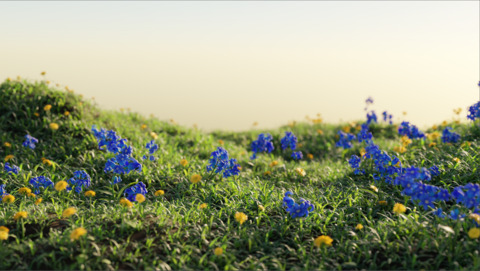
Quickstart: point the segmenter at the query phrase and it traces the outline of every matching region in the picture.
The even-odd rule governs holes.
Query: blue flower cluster
[[[155,159],[155,157],[153,155],[159,148],[157,144],[156,145],[154,140],[152,140],[146,144],[146,147],[149,152],[150,156],[149,155],[149,160],[154,161]],[[145,155],[144,154],[143,159],[147,159],[147,156]]]
[[[239,174],[239,165],[235,158],[229,159],[228,151],[221,147],[218,147],[216,151],[212,152],[209,161],[209,165],[207,165],[207,171],[209,172],[215,169],[215,173],[219,173],[223,171],[223,176],[226,178]]]
[[[352,155],[348,162],[349,162],[350,166],[355,169],[354,172],[355,175],[364,174],[365,172],[366,171],[362,170],[359,169],[361,161],[361,158],[356,155]]]
[[[289,191],[287,191],[284,196],[283,201],[283,207],[286,207],[286,211],[289,213],[292,218],[303,217],[308,217],[310,212],[313,212],[315,208],[313,204],[309,201],[302,198],[299,199],[299,203],[295,203],[295,201],[289,196],[294,194],[293,193]]]
[[[35,177],[30,180],[29,182],[35,189],[34,193],[38,195],[40,193],[40,189],[41,187],[45,189],[46,189],[49,187],[53,188],[54,187],[54,183],[47,177],[43,176],[38,176],[40,177]]]
[[[373,136],[371,132],[369,132],[368,125],[365,123],[361,125],[361,129],[359,133],[357,133],[357,136],[358,142],[362,142],[364,141],[368,144],[373,141],[372,140]]]
[[[5,171],[10,174],[12,174],[10,173],[18,174],[19,171],[19,167],[14,165],[10,166],[9,162],[6,162],[4,166]]]
[[[141,172],[143,166],[132,156],[133,152],[133,148],[127,144],[127,139],[121,139],[114,130],[107,131],[103,128],[100,130],[96,129],[96,125],[92,126],[92,131],[94,135],[98,141],[98,145],[100,149],[104,150],[105,146],[107,151],[116,154],[116,156],[109,159],[106,163],[104,170],[105,173],[112,171],[117,174],[127,174],[134,170]]]
[[[461,138],[460,134],[451,131],[452,129],[451,127],[447,127],[443,130],[442,135],[442,137],[441,138],[443,143],[457,143]]]
[[[266,152],[270,153],[274,150],[274,146],[272,142],[273,137],[269,134],[267,133],[263,133],[259,135],[257,140],[253,141],[251,145],[253,153],[253,155],[249,158],[252,159],[256,159],[256,155],[257,153]]]
[[[75,192],[80,193],[82,192],[84,186],[86,188],[91,185],[91,180],[90,176],[84,171],[82,170],[80,171],[75,171],[74,173],[74,177],[71,178],[66,182],[70,185],[66,187],[67,191],[73,190],[72,189],[72,187],[75,187]]]
[[[480,186],[479,184],[475,184],[469,183],[468,185],[462,186],[457,187],[453,190],[452,195],[456,202],[464,205],[468,208],[476,208],[478,211],[478,206],[480,203]]]
[[[377,118],[376,114],[373,110],[368,113],[367,114],[367,125],[370,125],[372,122],[377,123]]]
[[[121,177],[117,176],[114,177],[112,182],[109,183],[112,185],[117,184],[121,182],[122,182],[122,181]]]
[[[480,118],[480,101],[469,107],[468,112],[467,118],[473,121],[474,121],[478,118]]]
[[[295,160],[301,160],[303,157],[303,153],[300,151],[296,152],[292,152],[292,153],[291,157]]]
[[[132,202],[135,202],[136,200],[136,195],[138,194],[142,194],[144,197],[148,192],[145,185],[143,182],[140,182],[128,188],[124,191],[124,194],[127,199]]]
[[[385,111],[382,113],[383,117],[383,121],[386,122],[388,121],[390,125],[393,123],[392,120],[393,116],[392,114],[388,114],[388,113],[389,112]]]
[[[297,137],[291,132],[285,132],[285,136],[281,139],[281,144],[282,150],[289,148],[292,150],[295,150],[297,146]]]
[[[27,134],[26,136],[25,134],[25,141],[21,144],[25,147],[27,147],[31,149],[35,149],[36,145],[34,144],[38,143],[38,139],[35,138]]]
[[[339,139],[339,141],[335,143],[337,147],[343,147],[344,149],[348,149],[352,147],[352,143],[350,141],[354,140],[355,139],[355,135],[349,133],[345,133],[342,131],[338,131]]]
[[[366,106],[364,109],[365,111],[367,110],[369,105],[372,104],[373,104],[374,101],[372,97],[369,97],[365,100]]]
[[[401,135],[405,135],[409,137],[410,139],[421,138],[425,137],[424,133],[419,130],[418,129],[415,125],[410,125],[409,122],[403,121],[405,122],[402,122],[398,129],[398,133]]]

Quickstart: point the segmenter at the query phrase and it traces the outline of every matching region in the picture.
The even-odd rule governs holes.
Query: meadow
[[[319,116],[271,130],[254,129],[243,132],[206,132],[124,110],[106,111],[67,88],[61,89],[44,80],[35,82],[18,78],[5,80],[0,86],[0,253],[0,269],[167,270],[281,270],[418,269],[479,270],[480,204],[479,166],[480,104],[473,100],[468,112],[468,119],[459,117],[461,110],[456,108],[452,118],[422,131],[409,122],[392,123],[390,114],[368,110],[373,100],[366,100],[365,120],[339,124],[325,124]]]

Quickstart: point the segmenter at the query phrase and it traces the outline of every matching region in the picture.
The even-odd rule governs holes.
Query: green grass
[[[0,203],[0,224],[10,229],[9,238],[0,242],[0,269],[159,269],[164,270],[193,269],[224,270],[247,269],[468,269],[480,269],[479,239],[470,239],[467,233],[474,225],[470,219],[459,221],[439,218],[413,204],[401,194],[400,188],[381,182],[375,184],[371,175],[354,175],[346,160],[353,154],[359,154],[364,145],[357,143],[349,151],[335,147],[336,132],[349,124],[319,124],[301,123],[272,130],[255,130],[237,133],[217,131],[208,133],[145,117],[137,113],[104,111],[74,94],[50,88],[44,82],[6,81],[0,85],[0,155],[1,159],[0,182],[16,199],[13,204]],[[479,127],[471,124],[448,123],[462,135],[462,143],[444,145],[438,138],[436,147],[429,147],[430,140],[414,141],[400,157],[402,164],[429,167],[437,164],[441,169],[441,175],[432,179],[430,183],[451,190],[455,186],[478,182]],[[135,147],[134,155],[143,165],[143,172],[122,176],[123,182],[115,186],[109,184],[114,174],[102,171],[110,154],[100,151],[90,129],[93,124],[113,130]],[[92,178],[91,190],[96,192],[94,199],[72,192],[48,190],[41,193],[42,203],[35,205],[33,199],[17,193],[21,187],[34,188],[27,183],[33,176],[48,176],[54,183],[71,178],[75,170],[85,170]],[[237,158],[242,168],[240,175],[226,179],[218,176],[207,180],[206,166],[211,152],[220,146],[220,139],[232,158]],[[283,195],[287,191],[295,192],[295,197],[309,199],[317,208],[308,218],[291,219],[282,206]],[[402,144],[394,125],[374,125],[372,129],[376,144],[394,156],[393,148]],[[119,205],[124,187],[140,181],[147,185],[148,192],[146,201],[129,209]],[[280,139],[286,131],[292,131],[298,138],[305,158],[297,163],[280,150]],[[270,154],[260,154],[256,160],[250,160],[250,144],[262,132],[272,133],[276,150]],[[157,161],[141,161],[147,142],[151,140],[150,132],[157,133]],[[15,156],[10,162],[22,168],[18,175],[10,175],[3,171],[3,158],[10,154]],[[331,247],[315,247],[312,240],[321,235],[329,235],[334,241]],[[40,140],[35,150],[23,147],[22,143],[27,132]],[[88,234],[75,241],[70,240],[71,231],[79,227],[85,228]],[[392,212],[394,203],[403,203],[408,207],[405,214],[397,215]],[[248,214],[248,219],[242,226],[233,218],[236,211]],[[62,218],[62,211],[69,207],[77,207],[77,213],[69,218]],[[12,216],[19,211],[27,211],[28,218],[15,221]],[[193,184],[189,181],[192,174],[205,176],[199,184]],[[446,210],[457,207],[452,201],[438,205]],[[295,173],[297,166],[307,171],[303,178]],[[214,256],[216,246],[224,249],[223,255]],[[48,127],[52,121],[60,125],[55,132]],[[154,192],[160,189],[165,191],[164,196],[155,196]],[[42,163],[42,158],[52,160],[51,166]],[[369,189],[373,183],[379,188],[378,193]],[[188,160],[188,166],[180,166],[180,159]],[[53,105],[50,111],[43,110],[46,104]],[[207,209],[198,208],[201,203],[208,203]],[[378,205],[379,200],[388,201],[386,206]],[[361,230],[354,229],[359,223],[365,227]],[[273,160],[280,163],[274,167],[269,166]],[[452,160],[456,157],[462,161],[458,164]],[[467,139],[472,145],[461,145]],[[313,159],[306,158],[307,153],[313,154]]]

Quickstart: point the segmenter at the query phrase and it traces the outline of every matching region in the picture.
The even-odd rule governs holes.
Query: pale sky
[[[325,122],[365,120],[364,101],[369,96],[373,96],[378,116],[384,110],[392,113],[397,121],[405,119],[421,127],[453,119],[453,109],[463,107],[462,120],[466,115],[465,109],[479,100],[479,1],[316,1],[296,2],[292,1],[164,2],[73,2],[60,2],[0,2],[0,80],[19,75],[33,80],[42,79],[39,72],[46,71],[48,80],[69,87],[85,97],[94,97],[99,106],[105,109],[129,108],[146,116],[153,114],[161,120],[173,119],[185,126],[196,124],[202,129],[247,130],[256,120],[261,128],[274,128],[293,120],[302,121],[308,115],[313,117],[320,112]]]

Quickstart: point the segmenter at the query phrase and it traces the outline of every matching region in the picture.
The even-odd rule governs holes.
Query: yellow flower
[[[455,163],[460,163],[461,162],[459,158],[455,157],[454,159],[453,157],[453,161],[457,162]]]
[[[342,128],[343,132],[348,133],[350,133],[350,128],[351,130],[350,126],[346,126]]]
[[[448,123],[446,120],[442,122],[442,126],[446,126]]]
[[[265,212],[265,207],[262,205],[258,205],[259,210],[263,212],[264,210]]]
[[[26,219],[28,215],[27,212],[23,211],[22,211],[15,213],[14,218],[13,216],[14,220],[16,220],[23,218]]]
[[[366,155],[366,151],[363,147],[360,152],[360,156],[363,157],[364,157],[365,153]]]
[[[255,122],[251,125],[256,126],[258,125],[258,122]]]
[[[241,226],[246,220],[247,222],[248,216],[242,212],[236,212],[235,215],[235,220],[240,223]]]
[[[222,255],[224,251],[223,248],[219,247],[218,247],[214,249],[214,253],[217,257],[218,256]]]
[[[323,130],[319,129],[318,128],[317,132],[319,135],[323,135],[324,134]]]
[[[432,128],[434,130],[435,130],[439,127],[437,125],[433,125]]]
[[[11,147],[11,143],[7,142],[4,142],[4,146],[10,148]]]
[[[0,232],[7,232],[8,234],[9,230],[8,228],[4,226],[0,226]]]
[[[468,236],[472,239],[476,239],[480,237],[480,229],[478,228],[471,228],[468,233]]]
[[[59,129],[59,125],[56,123],[50,123],[49,125],[50,129],[54,130],[58,130]]]
[[[154,132],[150,132],[150,136],[154,139],[157,139],[158,137],[158,135]]]
[[[189,162],[185,159],[181,159],[183,160],[180,160],[180,165],[184,166],[185,167],[188,163]]]
[[[404,116],[408,114],[406,113],[408,112],[404,111],[402,113]]]
[[[65,209],[62,214],[62,217],[67,218],[75,214],[76,212],[76,208],[72,207]]]
[[[44,108],[45,111],[50,111],[52,107],[50,104],[47,104]]]
[[[270,171],[266,171],[265,173],[264,171],[264,176],[271,175],[271,172]]]
[[[307,156],[308,159],[312,160],[314,158],[313,154],[308,153]]]
[[[278,161],[274,161],[270,163],[270,167],[274,167],[274,166],[278,165]]]
[[[378,188],[376,186],[372,185],[370,185],[370,189],[371,189],[376,192],[378,192]]]
[[[41,203],[42,202],[42,198],[38,198],[35,202],[35,205],[37,205]]]
[[[12,195],[7,195],[3,197],[2,201],[5,203],[11,204],[12,203],[15,201],[15,197]]]
[[[71,235],[70,236],[71,239],[73,240],[77,240],[82,236],[86,234],[87,232],[84,228],[80,227],[72,231]]]
[[[332,246],[333,239],[331,237],[323,235],[322,235],[318,237],[314,240],[314,244],[316,247],[331,246]]]
[[[48,166],[52,166],[53,164],[53,162],[52,161],[48,159],[42,158],[42,163],[48,165]]]
[[[37,117],[39,117],[39,113],[38,112],[34,112],[34,115]]]
[[[364,228],[362,224],[356,224],[358,225],[354,228],[357,230],[362,230]]]
[[[306,175],[306,172],[301,168],[296,168],[295,171],[296,171],[298,175],[302,176],[302,177]]]
[[[191,176],[190,181],[195,184],[199,182],[200,181],[201,181],[202,176],[198,174],[195,174]]]
[[[4,159],[5,163],[6,162],[14,158],[14,155],[7,155]]]
[[[458,109],[453,109],[453,112],[457,115],[458,115],[462,112],[462,108],[456,108]]]
[[[437,143],[435,142],[431,142],[430,144],[429,142],[429,147],[433,147],[437,145]]]
[[[146,124],[142,124],[141,127],[142,131],[143,130],[147,128],[147,125]]]
[[[31,189],[30,189],[26,187],[23,187],[19,189],[18,192],[20,194],[26,195],[30,193],[31,193]]]
[[[83,194],[87,197],[94,197],[96,196],[96,192],[95,192],[91,190],[87,191]]]
[[[467,141],[466,141],[462,143],[461,147],[466,147],[466,146],[470,147],[471,146],[471,142]]]
[[[64,114],[64,116],[69,116],[70,114],[70,112],[69,111],[65,111]]]
[[[224,145],[224,141],[222,140],[218,140],[218,142],[220,145]]]
[[[387,201],[381,200],[383,201],[379,201],[378,204],[381,205],[386,206],[387,205]]]
[[[141,203],[145,201],[145,196],[142,194],[136,194],[136,197],[135,198],[138,203]]]
[[[407,212],[406,211],[406,207],[403,204],[399,203],[395,203],[394,207],[393,208],[393,212],[398,214],[403,213]]]
[[[473,213],[469,215],[470,220],[471,219],[474,219],[477,224],[480,224],[480,215],[475,213]]]
[[[41,74],[43,76],[47,73],[44,71],[42,71]]]
[[[155,192],[155,196],[161,196],[165,194],[164,190],[158,190]]]
[[[55,186],[55,190],[60,191],[62,191],[66,189],[68,185],[69,184],[65,181],[60,181],[56,183]]]
[[[403,146],[396,146],[392,149],[396,152],[399,153],[404,153],[408,150]]]
[[[37,196],[33,193],[28,193],[27,196],[30,197],[34,198]]]
[[[122,198],[119,203],[124,207],[131,208],[133,205],[128,199],[124,198]]]
[[[7,240],[8,238],[8,232],[2,231],[0,231],[0,240]]]
[[[434,132],[426,134],[426,135],[428,139],[433,141],[440,137],[440,133],[438,131],[434,131]]]
[[[199,205],[200,210],[201,209],[205,209],[207,206],[207,204],[205,203],[203,203]]]

